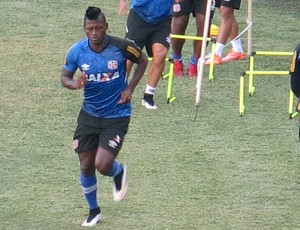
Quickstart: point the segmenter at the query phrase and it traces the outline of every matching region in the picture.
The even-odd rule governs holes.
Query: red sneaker
[[[190,63],[189,66],[188,70],[187,68],[187,73],[188,77],[192,78],[197,77],[197,65],[193,64]]]
[[[176,60],[174,60],[174,76],[183,76],[183,65],[182,61]]]
[[[214,65],[219,65],[223,63],[223,62],[220,56],[216,54],[214,54]],[[205,65],[207,66],[211,64],[211,57],[210,57],[205,61]]]
[[[243,60],[245,59],[245,55],[242,51],[242,53],[236,52],[232,50],[223,58],[222,57],[222,62],[228,62],[238,60]]]

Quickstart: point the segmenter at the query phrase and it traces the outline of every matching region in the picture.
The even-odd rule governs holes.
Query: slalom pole
[[[249,28],[248,33],[248,43],[247,48],[248,46],[247,50],[248,49],[247,51],[249,56],[252,52],[252,25],[251,28]],[[252,14],[252,9],[253,3],[252,5],[252,0],[248,0],[248,22],[251,22],[251,25],[253,22],[253,17],[252,19],[253,12]]]
[[[197,74],[197,82],[196,86],[197,90],[196,95],[196,100],[195,104],[196,108],[195,119],[196,121],[197,116],[198,108],[200,104],[200,100],[202,87],[202,82],[204,73],[204,69],[205,55],[208,37],[209,26],[210,22],[210,16],[211,10],[212,0],[207,0],[206,13],[205,17],[205,21],[203,34],[202,38],[203,37],[202,43],[201,54],[200,58],[198,59],[197,66],[198,73]]]

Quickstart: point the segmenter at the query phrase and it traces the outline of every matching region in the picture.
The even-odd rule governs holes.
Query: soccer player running
[[[145,46],[146,48],[148,56],[153,58],[153,59],[149,68],[147,82],[142,103],[143,106],[148,109],[156,109],[158,108],[155,103],[153,97],[160,79],[164,70],[165,64],[165,60],[170,44],[170,40],[172,9],[173,0],[131,0],[131,8],[127,19],[126,34],[126,38],[133,40],[142,50]],[[119,0],[119,15],[124,15],[127,11],[127,0]],[[128,63],[128,75],[129,75],[132,63]]]
[[[62,85],[70,90],[83,89],[84,93],[83,104],[78,117],[78,123],[73,138],[73,147],[79,158],[80,164],[80,179],[84,195],[89,207],[89,215],[81,226],[95,226],[101,219],[101,211],[97,201],[97,181],[96,170],[102,174],[113,178],[113,200],[118,201],[123,199],[127,190],[127,173],[126,166],[117,162],[116,158],[120,150],[127,132],[131,114],[131,100],[133,92],[144,73],[148,63],[146,55],[132,42],[112,36],[107,34],[108,25],[104,14],[99,7],[88,7],[84,17],[84,30],[87,37],[76,43],[70,48],[66,56],[66,62],[62,70],[60,78]],[[138,63],[130,83],[127,82],[126,69],[126,60]],[[78,68],[81,72],[80,76],[74,80],[74,74]]]
[[[240,9],[241,0],[215,0],[215,7],[220,8],[221,22],[219,32],[217,39],[216,47],[214,57],[214,65],[219,65],[223,63],[237,60],[241,60],[245,59],[245,56],[240,38],[234,39],[238,36],[239,27],[233,11]],[[232,49],[226,56],[222,58],[223,53],[225,45],[229,38],[231,39]],[[210,57],[205,63],[205,65],[210,65],[211,61]]]

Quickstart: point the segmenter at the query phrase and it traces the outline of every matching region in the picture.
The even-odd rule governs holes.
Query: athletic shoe
[[[244,52],[241,53],[233,51],[232,49],[223,59],[222,57],[222,62],[228,62],[238,60],[243,60],[245,59],[245,55]]]
[[[89,213],[89,215],[86,220],[82,223],[82,226],[86,227],[90,227],[94,226],[101,221],[101,213],[100,208],[95,208],[97,209],[91,209]]]
[[[183,76],[183,65],[182,61],[176,60],[174,60],[174,76]]]
[[[153,99],[153,95],[149,96],[145,96],[144,94],[144,97],[142,101],[142,106],[143,106],[148,109],[158,109],[158,108],[155,104]]]
[[[190,63],[189,66],[188,70],[187,68],[187,73],[188,77],[192,78],[197,77],[197,65]]]
[[[214,54],[214,65],[219,65],[223,63],[223,62],[220,56],[216,54]],[[210,57],[205,61],[205,65],[207,66],[211,64],[211,57]]]
[[[116,201],[120,201],[125,197],[127,190],[127,167],[124,165],[122,165],[123,169],[123,172],[119,175],[115,176],[113,180],[113,200]]]

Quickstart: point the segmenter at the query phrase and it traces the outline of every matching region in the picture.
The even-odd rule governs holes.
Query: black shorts
[[[241,0],[230,0],[226,1],[222,0],[215,0],[215,7],[225,6],[226,7],[233,8],[237,10],[241,9],[240,8]]]
[[[205,15],[206,11],[206,6],[207,0],[182,0],[180,1],[175,1],[177,2],[173,4],[173,16],[175,17],[185,15],[189,15],[187,14],[193,13],[193,16],[195,16],[195,13],[199,13],[200,14]]]
[[[128,16],[127,23],[127,31],[125,37],[135,42],[137,46],[139,46],[142,50],[145,46],[149,57],[153,57],[152,50],[152,45],[155,43],[159,43],[163,45],[168,49],[171,41],[169,36],[171,32],[171,22],[172,18],[170,16],[158,24],[150,24],[143,20],[135,11],[131,9]]]
[[[127,133],[130,120],[130,117],[114,118],[100,118],[94,117],[81,110],[78,117],[78,124],[73,137],[73,148],[77,154],[84,151],[89,151],[97,149],[98,147],[102,147],[110,152],[114,155],[117,156],[122,146],[126,133]]]

